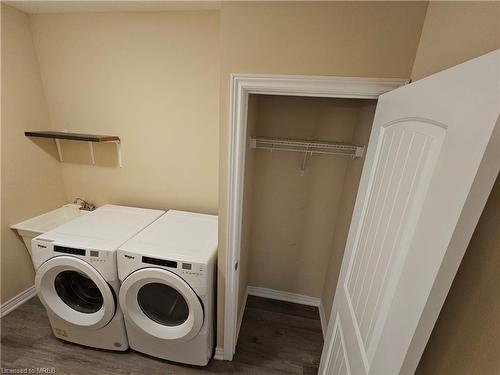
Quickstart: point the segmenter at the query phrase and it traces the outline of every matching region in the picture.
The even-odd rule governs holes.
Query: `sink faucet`
[[[77,198],[74,200],[74,204],[78,204],[76,203],[80,202],[80,210],[92,211],[96,209],[95,205],[87,202],[81,198]]]

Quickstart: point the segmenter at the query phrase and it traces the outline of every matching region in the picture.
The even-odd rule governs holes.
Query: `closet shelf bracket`
[[[301,173],[302,177],[304,175],[306,166],[307,158],[309,154],[309,148],[307,147],[304,153],[304,156],[301,167]]]

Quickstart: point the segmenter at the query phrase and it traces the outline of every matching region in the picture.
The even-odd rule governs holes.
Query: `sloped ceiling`
[[[57,1],[45,1],[5,1],[5,3],[17,9],[29,14],[60,13],[108,12],[145,12],[168,11],[183,11],[206,10],[216,10],[220,8],[220,1],[191,1],[187,0],[181,1],[105,1],[79,0]]]

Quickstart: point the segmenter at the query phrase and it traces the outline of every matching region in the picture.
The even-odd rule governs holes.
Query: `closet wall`
[[[240,263],[240,315],[246,285],[260,287],[325,299],[330,306],[334,287],[325,288],[326,273],[340,266],[348,227],[361,171],[362,160],[353,160],[348,157],[329,155],[314,155],[308,157],[304,172],[300,171],[304,153],[251,149],[248,145],[246,153],[243,230]],[[374,101],[362,100],[257,95],[250,98],[248,135],[257,136],[325,140],[345,142],[358,141],[366,146],[375,107]],[[328,277],[328,283],[336,283],[336,278]]]

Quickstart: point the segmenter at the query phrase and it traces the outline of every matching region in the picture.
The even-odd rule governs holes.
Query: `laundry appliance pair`
[[[215,281],[215,270],[217,243],[217,216],[170,210],[166,211],[110,205],[105,205],[90,213],[32,239],[32,256],[36,272],[35,284],[38,295],[46,310],[55,336],[64,340],[97,348],[123,351],[129,347],[146,354],[173,361],[197,365],[206,365],[212,354],[214,337]]]

